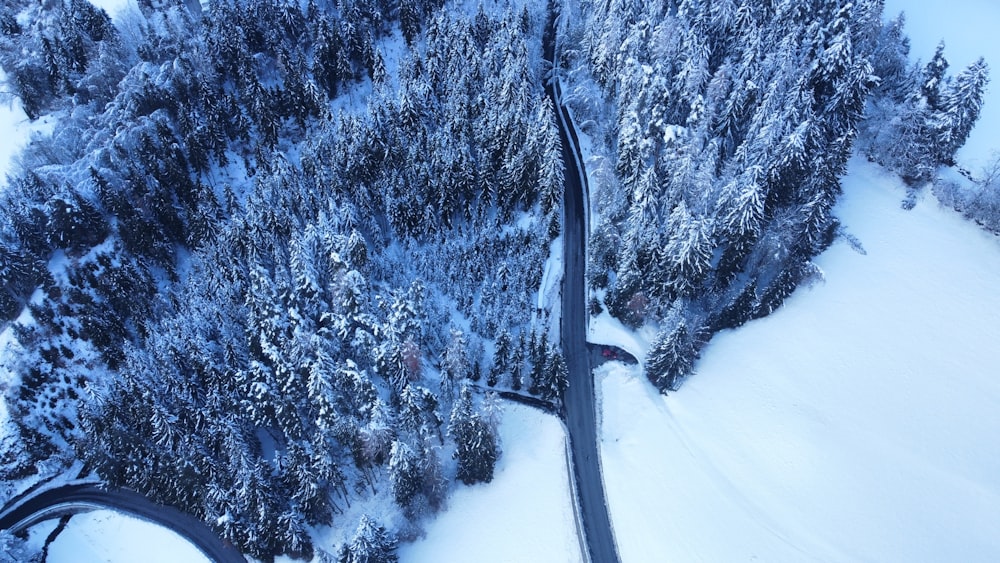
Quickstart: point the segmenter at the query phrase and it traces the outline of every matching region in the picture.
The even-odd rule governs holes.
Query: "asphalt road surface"
[[[158,504],[135,492],[122,489],[106,490],[93,483],[76,483],[37,492],[18,500],[0,512],[0,529],[18,531],[46,519],[97,509],[109,509],[160,525],[173,531],[193,544],[208,558],[217,563],[246,563],[244,556],[234,547],[220,538],[202,521],[173,507]]]
[[[554,76],[545,89],[552,100],[560,132],[565,168],[564,219],[563,227],[565,272],[562,291],[562,348],[567,362],[570,384],[563,398],[572,456],[578,503],[590,560],[595,563],[610,563],[619,561],[605,497],[598,450],[594,383],[586,344],[587,312],[585,297],[585,248],[586,244],[584,190],[586,179],[576,134],[567,109],[561,105],[558,78]],[[555,54],[555,25],[549,25],[545,40],[545,57],[553,62]]]

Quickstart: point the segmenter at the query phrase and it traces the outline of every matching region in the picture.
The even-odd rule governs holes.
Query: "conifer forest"
[[[11,166],[0,194],[0,323],[13,331],[17,352],[2,358],[14,378],[1,390],[17,432],[0,443],[0,480],[82,465],[110,486],[125,487],[196,516],[248,556],[350,561],[396,561],[395,543],[418,535],[422,523],[444,509],[454,488],[491,481],[503,448],[498,432],[503,390],[557,406],[568,384],[557,302],[538,297],[563,224],[564,150],[547,82],[561,80],[564,101],[591,147],[586,275],[589,314],[609,313],[628,327],[655,326],[656,338],[642,364],[650,384],[666,394],[683,384],[712,334],[770,314],[798,287],[822,275],[811,260],[842,234],[833,213],[849,157],[857,153],[918,185],[953,160],[979,116],[989,71],[983,59],[966,68],[949,68],[942,47],[930,62],[913,64],[901,19],[884,13],[882,0],[554,0],[548,3],[511,0],[143,0],[114,18],[86,0],[1,0],[0,57],[6,96],[18,100],[30,120],[53,119],[51,134],[35,134]],[[319,554],[313,534],[320,526],[347,530],[338,552]],[[555,27],[556,61],[545,60],[542,37]]]

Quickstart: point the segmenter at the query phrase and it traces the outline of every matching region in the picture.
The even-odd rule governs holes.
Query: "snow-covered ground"
[[[15,157],[29,141],[32,132],[37,131],[45,133],[51,132],[55,122],[50,116],[43,116],[33,122],[29,121],[18,98],[14,98],[0,102],[0,146],[0,187],[6,186],[6,175],[12,167]],[[4,84],[6,80],[6,74],[0,68],[0,84]]]
[[[845,181],[845,195],[835,211],[849,232],[859,238],[866,255],[840,240],[816,260],[827,276],[824,284],[798,290],[774,315],[717,335],[706,349],[693,377],[668,397],[659,396],[637,369],[609,363],[598,371],[603,405],[602,458],[611,510],[623,561],[1000,561],[1000,345],[1000,239],[987,234],[925,193],[911,212],[899,208],[905,192],[899,180],[856,158]],[[601,323],[600,334],[629,348],[628,337],[617,337],[610,323]]]
[[[939,41],[944,40],[946,45],[945,54],[950,63],[949,73],[956,74],[982,56],[990,66],[992,81],[988,89],[980,120],[966,144],[958,153],[958,162],[977,174],[995,151],[1000,151],[1000,140],[996,137],[1000,128],[1000,41],[995,40],[996,31],[1000,26],[1000,4],[995,0],[942,0],[915,2],[911,0],[885,0],[885,16],[892,18],[904,11],[906,15],[906,33],[911,37],[911,57],[918,58],[925,63],[930,60]]]
[[[196,548],[178,535],[157,525],[109,511],[101,510],[73,516],[65,528],[50,545],[46,561],[50,563],[125,562],[164,563],[209,563],[208,559]],[[43,529],[44,534],[32,534],[32,541],[42,540],[55,525],[54,520],[34,528]]]
[[[3,134],[0,138],[0,170],[5,171],[9,169],[12,158],[19,151],[26,141],[28,136],[27,117],[21,108],[20,101],[16,98],[4,103],[0,103],[0,130]],[[0,70],[0,81],[6,81],[5,75]]]
[[[493,482],[487,485],[461,486],[449,496],[447,510],[428,523],[425,537],[413,543],[400,545],[400,561],[407,562],[472,561],[483,563],[494,562],[541,561],[552,563],[581,561],[580,543],[577,537],[565,453],[565,431],[557,418],[521,405],[506,403],[500,433],[504,451],[498,462]]]
[[[103,9],[109,16],[113,18],[117,16],[124,8],[130,4],[135,5],[136,3],[129,0],[89,0],[92,4]]]

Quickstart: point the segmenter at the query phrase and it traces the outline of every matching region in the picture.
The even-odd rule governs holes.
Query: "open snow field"
[[[816,261],[826,274],[826,283],[798,290],[774,315],[716,335],[695,367],[697,373],[667,398],[657,394],[636,369],[610,363],[598,370],[604,412],[602,454],[608,494],[622,561],[1000,561],[1000,322],[1000,240],[944,208],[926,191],[913,211],[903,211],[899,204],[906,192],[898,180],[874,166],[855,158],[845,181],[845,195],[835,211],[847,230],[861,240],[865,256],[840,239]],[[628,341],[604,322],[598,330],[613,340]]]
[[[51,563],[119,562],[170,563],[209,563],[208,559],[195,547],[173,532],[154,524],[122,515],[112,511],[100,510],[74,516],[70,520],[65,529],[50,546],[46,562]],[[44,526],[47,533],[54,520]]]
[[[504,452],[498,461],[493,482],[487,485],[459,486],[449,497],[447,510],[427,524],[426,537],[413,543],[400,545],[399,555],[402,562],[474,561],[478,563],[542,561],[549,563],[578,562],[582,560],[579,541],[577,537],[565,455],[565,431],[557,418],[524,406],[505,402],[500,433]]]

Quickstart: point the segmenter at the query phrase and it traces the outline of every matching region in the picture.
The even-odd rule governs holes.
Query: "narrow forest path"
[[[570,384],[563,398],[566,423],[568,429],[577,500],[587,546],[587,560],[599,563],[613,563],[619,560],[608,511],[598,449],[595,392],[586,343],[587,321],[585,274],[586,246],[586,211],[585,194],[586,178],[576,133],[569,112],[562,104],[558,74],[554,71],[546,90],[557,116],[565,168],[564,213],[563,227],[565,272],[562,292],[561,346],[567,363]],[[552,7],[544,39],[545,60],[556,62],[556,19]]]

